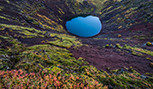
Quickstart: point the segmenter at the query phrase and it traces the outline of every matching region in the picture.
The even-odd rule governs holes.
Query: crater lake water
[[[69,21],[66,22],[66,27],[69,32],[75,35],[82,37],[91,37],[97,35],[99,32],[100,34],[100,32],[102,28],[102,24],[99,18],[95,16],[89,16],[83,17],[79,16],[79,17],[74,18]]]

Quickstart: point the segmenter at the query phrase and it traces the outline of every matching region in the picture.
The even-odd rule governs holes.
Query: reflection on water
[[[102,27],[101,21],[100,21],[98,17],[94,16],[89,16],[85,17],[77,17],[71,20],[66,22],[66,27],[69,32],[75,35],[82,37],[91,37],[96,35],[101,31]]]

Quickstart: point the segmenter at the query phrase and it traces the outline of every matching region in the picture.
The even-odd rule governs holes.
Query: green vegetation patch
[[[96,12],[100,12],[101,9],[105,7],[105,4],[104,3],[108,0],[89,0],[89,3],[91,3],[96,6]]]
[[[120,49],[131,49],[132,50],[132,54],[135,55],[143,56],[143,54],[142,53],[147,54],[151,56],[153,56],[153,51],[151,51],[149,50],[136,47],[134,47],[126,45],[122,47],[120,44],[116,44],[116,47]],[[140,53],[138,53],[139,51]]]
[[[5,8],[3,6],[0,6],[0,11],[1,11]]]
[[[0,34],[0,69],[11,69],[14,65],[15,63],[19,61],[19,57],[18,56],[20,53],[21,52],[26,48],[23,47],[25,46],[20,43],[15,39],[14,39],[11,37],[1,36]]]
[[[26,38],[30,38],[39,36],[40,37],[44,37],[43,33],[44,34],[47,32],[45,31],[41,31],[34,28],[25,27],[21,26],[14,25],[0,24],[0,26],[11,29],[18,32],[19,33],[24,35],[26,35],[22,37]]]
[[[11,20],[3,16],[0,16],[0,19],[9,20],[7,21]]]
[[[145,49],[134,47],[129,46],[125,46],[122,48],[129,49],[130,49],[143,53],[153,56],[153,51],[150,51]]]
[[[55,41],[49,41],[48,43],[62,47],[70,48],[70,47],[74,46],[75,47],[79,47],[83,45],[76,37],[64,34],[61,34],[51,33],[50,36],[55,38]]]
[[[44,20],[40,21],[38,19],[38,21],[42,27],[43,26],[45,29],[49,29],[54,30],[60,32],[64,32],[65,34],[65,31],[62,25],[57,23],[58,22],[54,21],[53,20],[49,18],[44,15],[37,14],[38,17]]]
[[[39,71],[40,67],[41,69],[46,68],[48,68],[57,67],[57,66],[65,70],[66,72],[67,68],[69,70],[75,71],[73,70],[78,71],[79,64],[80,65],[84,65],[82,64],[87,63],[85,62],[83,63],[78,60],[76,60],[73,56],[72,58],[72,54],[66,49],[53,46],[49,45],[34,45],[36,46],[29,47],[28,50],[24,51],[20,56],[21,60],[16,66],[17,68],[21,68],[25,69],[29,71]]]
[[[153,44],[151,42],[147,42],[146,45],[148,46],[152,46]]]
[[[18,42],[14,39],[9,37],[0,36],[0,42],[4,44],[0,46],[7,47],[5,48],[6,49],[0,48],[0,54],[5,56],[0,58],[0,60],[5,58],[10,58],[8,62],[6,60],[2,62],[0,61],[0,68],[2,68],[0,71],[0,88],[7,87],[12,88],[10,87],[16,88],[14,87],[23,88],[55,88],[75,88],[73,87],[80,88],[97,88],[108,89],[108,86],[112,86],[112,87],[120,89],[121,88],[132,88],[130,87],[137,88],[151,88],[149,89],[153,88],[152,77],[147,77],[147,79],[145,79],[138,73],[134,70],[132,69],[128,69],[125,71],[118,70],[110,71],[112,73],[108,73],[105,71],[101,71],[94,67],[90,65],[82,58],[81,57],[77,59],[73,57],[72,53],[70,53],[67,49],[54,46],[48,44],[44,45],[37,45],[29,47],[25,47]],[[10,67],[10,70],[7,70],[7,66]],[[11,70],[13,69],[18,69],[16,70]],[[8,64],[4,63],[9,63],[9,66]]]
[[[78,48],[83,45],[75,36],[66,35],[66,34],[49,33],[49,37],[54,38],[54,41],[46,41],[50,44],[40,45],[35,45],[30,47],[26,47],[12,37],[0,36],[0,88],[32,88],[30,89],[40,88],[44,89],[48,88],[66,89],[70,88],[83,89],[83,88],[88,89],[106,89],[110,88],[121,89],[153,89],[153,76],[148,76],[142,75],[138,73],[134,70],[130,68],[131,69],[123,69],[113,70],[108,73],[102,70],[98,70],[96,67],[92,66],[81,57],[77,59],[73,57],[72,52],[71,54],[67,48],[74,47]],[[66,6],[72,7],[68,9],[74,14],[84,14],[95,11],[95,14],[103,16],[112,16],[108,15],[115,11],[123,11],[119,14],[116,14],[110,19],[111,25],[115,24],[119,26],[118,30],[119,29],[123,29],[124,25],[129,27],[130,26],[137,24],[134,19],[136,15],[135,14],[143,11],[147,11],[145,15],[141,17],[139,21],[150,21],[151,13],[146,7],[151,6],[150,1],[145,3],[140,2],[144,0],[138,0],[135,2],[128,0],[123,1],[121,0],[116,0],[112,1],[108,0],[86,0],[88,1],[80,0],[66,0]],[[43,20],[34,19],[36,18],[27,17],[27,22],[31,22],[32,25],[38,25],[44,27],[45,29],[49,29],[64,33],[65,31],[62,25],[59,24],[55,21],[63,21],[57,16],[51,15],[52,10],[49,17],[35,13],[40,10],[38,9],[44,8],[43,3],[35,2],[32,5],[31,2],[27,0],[23,0],[19,4],[18,1],[15,3],[11,3],[14,1],[4,0],[12,5],[16,4],[18,8],[23,15],[30,15],[28,16],[35,15]],[[48,35],[46,31],[41,31],[37,29],[33,28],[14,25],[0,24],[0,31],[5,31],[5,28],[8,28],[13,31],[23,35],[23,38],[39,37],[43,37],[47,34]],[[134,55],[142,56],[142,54],[147,54],[153,56],[153,52],[145,49],[124,45],[126,46],[121,46],[120,44],[116,44],[116,47],[120,50],[128,49]],[[56,7],[58,8],[58,12],[61,16],[65,14],[64,9]],[[1,16],[0,18],[7,20],[7,17]],[[106,46],[107,48],[112,47],[112,45],[107,44]],[[151,67],[153,66],[152,62],[148,65]],[[0,12],[4,8],[0,6]],[[53,22],[52,18],[58,18]],[[147,38],[142,36],[140,39]],[[151,46],[150,42],[147,46]],[[104,39],[105,40],[113,40],[111,39]],[[138,4],[137,8],[134,6]],[[146,59],[151,60],[150,57]],[[67,3],[69,1],[71,5]],[[126,17],[120,17],[124,15]],[[109,20],[105,21],[109,23]],[[118,37],[122,37],[119,34]],[[138,10],[136,9],[141,8]],[[130,23],[123,23],[128,22]]]

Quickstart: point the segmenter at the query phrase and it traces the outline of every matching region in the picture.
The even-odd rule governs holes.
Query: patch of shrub
[[[147,42],[146,45],[148,46],[152,46],[152,43],[151,42]]]

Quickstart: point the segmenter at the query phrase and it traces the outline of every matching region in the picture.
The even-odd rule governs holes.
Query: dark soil
[[[126,67],[127,68],[132,67],[137,71],[142,74],[147,72],[152,73],[153,73],[153,69],[149,66],[149,63],[153,61],[153,57],[148,55],[144,54],[146,56],[138,56],[132,55],[130,51],[128,50],[124,50],[113,47],[111,48],[102,48],[107,44],[111,44],[116,45],[114,44],[118,43],[122,45],[128,44],[126,45],[136,46],[136,45],[145,49],[152,50],[153,47],[144,46],[144,44],[148,41],[153,41],[153,39],[149,38],[139,39],[139,37],[137,38],[133,38],[133,36],[140,36],[142,35],[147,37],[151,37],[153,30],[152,32],[153,26],[149,24],[145,27],[145,25],[138,25],[124,31],[116,31],[105,34],[101,34],[98,36],[109,37],[114,40],[106,40],[102,39],[98,40],[91,38],[80,38],[84,44],[90,45],[88,46],[84,46],[80,48],[76,49],[71,48],[70,50],[76,58],[82,57],[92,65],[98,68],[98,69],[102,69],[106,71],[110,68],[112,70]],[[122,36],[120,39],[119,37],[118,39],[117,34],[121,34]],[[146,57],[152,58],[150,59],[152,60],[147,60]],[[129,37],[131,38],[129,39],[125,39]]]
[[[140,73],[147,73],[145,72],[153,73],[153,71],[151,67],[149,67],[149,65],[150,61],[146,59],[144,58],[146,57],[143,57],[135,56],[123,51],[118,51],[114,48],[101,48],[90,46],[89,47],[85,46],[83,47],[82,47],[76,50],[75,49],[71,49],[69,50],[73,53],[74,57],[78,58],[81,57],[85,58],[86,60],[87,61],[92,65],[98,68],[98,69],[102,69],[106,71],[107,71],[108,68],[112,69],[110,70],[122,68],[126,67],[127,68],[132,67],[137,71]]]

